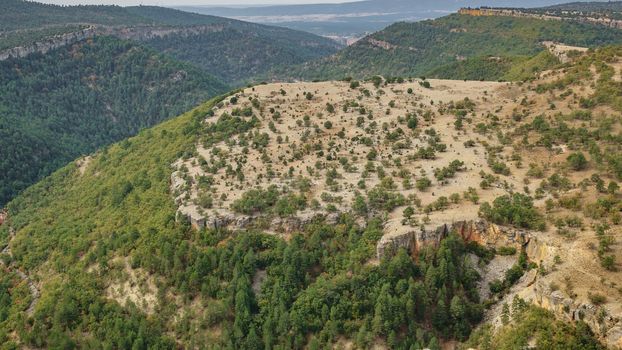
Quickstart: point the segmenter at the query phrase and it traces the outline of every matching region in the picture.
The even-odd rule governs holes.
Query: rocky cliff
[[[622,348],[622,323],[619,317],[612,316],[605,306],[598,306],[588,302],[582,302],[570,297],[560,290],[553,290],[542,281],[538,281],[533,286],[536,304],[553,312],[558,318],[569,321],[581,320],[587,323],[595,334],[599,336],[603,342],[612,348]]]
[[[556,253],[557,248],[552,247],[532,233],[518,229],[496,225],[483,220],[474,220],[470,221],[460,221],[435,227],[415,230],[404,234],[392,235],[386,235],[377,243],[377,257],[381,259],[392,254],[399,248],[405,248],[415,254],[424,246],[436,246],[451,232],[455,232],[468,242],[473,241],[487,247],[512,246],[525,251],[529,260],[541,265],[543,261],[550,261]],[[622,348],[622,321],[620,316],[605,306],[598,306],[591,303],[584,298],[571,297],[561,290],[551,288],[552,284],[548,275],[541,275],[538,269],[532,269],[513,287],[511,292],[504,296],[490,312],[490,318],[494,324],[500,324],[500,307],[504,302],[511,303],[513,295],[518,295],[527,300],[553,312],[558,318],[569,321],[581,320],[587,323],[595,334],[608,346],[612,348]]]
[[[187,27],[159,27],[155,26],[133,27],[92,26],[79,31],[53,36],[41,41],[28,45],[16,47],[0,51],[0,61],[6,60],[10,58],[22,58],[35,53],[45,54],[51,50],[57,49],[99,35],[108,35],[127,40],[143,41],[165,37],[169,35],[178,35],[187,36],[222,31],[225,26],[218,24],[214,25],[207,25]]]
[[[2,209],[1,211],[0,209],[0,226],[3,225],[3,224],[6,219],[8,215],[8,213],[6,209]]]
[[[514,246],[520,248],[524,247],[528,250],[533,250],[538,248],[529,247],[529,244],[532,239],[532,235],[528,232],[507,227],[503,227],[481,220],[475,220],[473,221],[459,221],[430,228],[426,227],[409,231],[405,233],[392,235],[386,235],[381,238],[377,245],[377,258],[380,259],[395,252],[398,248],[405,248],[414,253],[418,252],[422,247],[429,246],[436,246],[451,232],[455,232],[461,236],[465,241],[473,241],[488,247],[493,247],[497,245],[510,246]]]
[[[6,60],[10,58],[22,58],[34,53],[39,53],[44,54],[52,50],[76,43],[82,40],[93,37],[98,33],[95,27],[90,27],[79,31],[50,37],[45,40],[28,45],[16,47],[0,51],[0,61]]]

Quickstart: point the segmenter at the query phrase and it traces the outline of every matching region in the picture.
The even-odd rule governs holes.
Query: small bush
[[[567,161],[572,170],[578,171],[585,170],[587,167],[588,163],[586,158],[583,153],[579,152],[577,152],[568,156]]]
[[[498,255],[507,256],[511,255],[515,255],[517,250],[516,249],[515,247],[505,246],[501,247],[499,247],[496,251]]]
[[[595,305],[601,305],[606,303],[607,302],[607,298],[603,295],[598,293],[591,294],[593,293],[588,293],[588,297],[591,303]]]

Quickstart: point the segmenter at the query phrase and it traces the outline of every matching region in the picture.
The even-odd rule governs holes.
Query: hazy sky
[[[124,6],[129,5],[158,5],[162,6],[189,5],[227,5],[250,4],[256,5],[259,4],[294,4],[317,3],[337,3],[355,1],[353,0],[38,0],[40,2],[63,5],[68,5],[87,4],[91,5],[96,4],[100,5],[105,4],[107,5],[112,4]]]

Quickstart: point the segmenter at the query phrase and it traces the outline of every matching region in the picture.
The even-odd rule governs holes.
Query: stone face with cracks
[[[571,298],[563,292],[559,290],[553,290],[548,286],[541,282],[537,282],[534,287],[536,304],[553,312],[557,318],[568,321],[576,321],[581,320],[587,324],[608,346],[618,348],[622,347],[622,325],[619,319],[612,316],[604,306],[597,306],[593,304],[578,301]]]
[[[418,252],[422,247],[431,246],[437,247],[444,238],[451,232],[455,232],[467,242],[472,241],[476,242],[482,245],[492,247],[498,244],[511,245],[520,248],[524,246],[528,248],[532,238],[530,234],[524,231],[501,227],[487,222],[483,220],[477,220],[473,221],[460,221],[449,224],[443,224],[434,228],[429,228],[417,229],[400,234],[386,235],[381,238],[377,244],[376,252],[378,260],[393,254],[400,248],[404,248],[413,253]]]

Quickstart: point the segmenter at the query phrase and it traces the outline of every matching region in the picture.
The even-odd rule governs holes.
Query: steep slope
[[[148,25],[150,21],[135,15],[127,11],[123,7],[117,6],[62,6],[39,3],[34,1],[14,0],[3,0],[2,5],[3,10],[0,16],[0,31],[9,31],[41,27],[45,27],[70,24],[83,24],[118,25]]]
[[[158,7],[70,6],[56,6],[27,1],[9,0],[0,15],[0,85],[3,89],[0,93],[0,144],[7,152],[0,161],[0,169],[5,175],[0,180],[0,207],[21,190],[81,154],[90,153],[99,147],[132,135],[142,128],[150,126],[182,111],[216,93],[221,93],[231,86],[240,85],[249,78],[285,64],[297,64],[336,52],[340,46],[330,40],[306,33]],[[112,37],[133,40],[142,44],[122,42]],[[156,50],[171,54],[166,57],[157,55]],[[175,56],[186,63],[174,61]]]
[[[331,40],[304,32],[283,28],[256,24],[210,16],[198,15],[170,9],[141,6],[127,9],[132,13],[161,22],[174,25],[186,25],[191,24],[200,26],[191,32],[180,32],[144,41],[150,47],[201,68],[232,85],[240,85],[256,76],[265,74],[272,69],[299,64],[315,59],[333,54],[343,46]]]
[[[445,65],[454,64],[465,59],[481,60],[488,56],[501,57],[501,64],[506,60],[513,60],[517,56],[532,56],[546,49],[540,44],[544,41],[560,42],[569,45],[591,47],[622,42],[621,30],[568,21],[560,22],[526,18],[502,17],[477,17],[455,14],[435,20],[412,23],[397,23],[364,39],[332,56],[302,65],[295,69],[279,74],[285,77],[316,79],[342,78],[348,76],[362,78],[378,74],[386,76],[413,76],[426,75]],[[476,75],[468,72],[459,76],[440,76],[444,78],[462,79]],[[499,79],[508,71],[501,66],[494,78]]]
[[[33,55],[23,59],[10,59],[0,63],[0,147],[3,151],[0,161],[0,206],[28,186],[80,155],[90,153],[102,146],[131,136],[141,129],[154,125],[228,88],[222,83],[198,69],[172,60],[146,48],[112,38],[103,37],[59,49],[46,55]]]
[[[219,17],[208,16],[155,6],[141,6],[124,8],[111,6],[56,6],[18,0],[10,0],[0,17],[0,46],[1,51],[12,47],[32,45],[43,47],[56,35],[75,32],[88,27],[92,35],[113,35],[121,38],[141,41],[161,52],[169,54],[183,61],[190,63],[227,82],[231,85],[241,85],[256,75],[264,74],[272,69],[293,64],[299,64],[335,53],[343,46],[332,40],[308,33],[284,28],[257,24]]]
[[[318,348],[355,346],[361,348],[440,348],[441,343],[468,339],[474,326],[484,318],[501,333],[476,332],[470,342],[486,347],[493,335],[500,344],[565,349],[580,343],[587,348],[601,349],[592,332],[612,347],[620,342],[619,250],[621,194],[616,181],[622,180],[620,98],[622,49],[610,48],[578,57],[578,61],[525,84],[439,80],[298,83],[257,85],[210,102],[186,114],[73,163],[31,187],[9,204],[9,218],[0,229],[9,276],[0,289],[10,296],[0,310],[0,339],[16,346],[51,347],[74,345],[85,347],[192,347],[196,344],[236,348]],[[32,297],[15,271],[26,273],[42,294],[29,314]],[[551,312],[527,307],[528,301]]]

